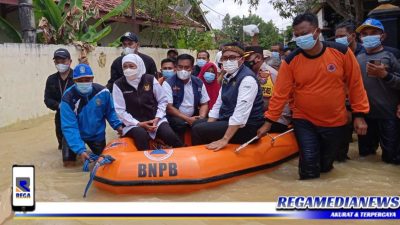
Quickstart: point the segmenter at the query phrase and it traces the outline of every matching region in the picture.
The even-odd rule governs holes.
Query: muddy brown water
[[[351,143],[350,157],[353,158],[345,163],[335,163],[335,168],[332,172],[323,175],[320,179],[308,181],[299,181],[297,173],[297,159],[292,160],[280,166],[273,170],[250,177],[245,178],[233,183],[202,191],[183,195],[115,195],[92,187],[86,200],[81,197],[88,179],[88,173],[81,172],[81,165],[67,169],[62,167],[61,153],[57,148],[54,130],[53,115],[49,115],[32,121],[19,123],[9,127],[0,129],[0,193],[3,200],[9,193],[11,182],[11,170],[13,164],[34,164],[36,168],[36,201],[65,201],[69,202],[80,201],[121,201],[134,202],[138,201],[153,202],[195,201],[204,202],[242,201],[246,202],[261,201],[274,201],[281,195],[398,195],[400,191],[400,167],[381,163],[379,155],[360,158],[357,153],[357,142]],[[223,221],[196,220],[192,221],[146,221],[138,220],[134,224],[251,224],[362,224],[398,224],[398,221],[300,221],[296,220],[274,221],[265,221],[259,220],[245,221],[241,220]],[[4,224],[110,224],[110,221],[92,221],[88,220],[76,221],[31,221],[8,219]],[[0,208],[0,223],[10,215],[9,209]],[[108,127],[107,132],[107,140],[111,140],[118,136]],[[130,223],[134,221],[118,221],[111,224],[124,224]],[[2,199],[1,206],[7,205]]]

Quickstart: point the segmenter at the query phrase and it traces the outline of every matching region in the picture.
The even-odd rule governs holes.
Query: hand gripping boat
[[[298,146],[295,138],[292,132],[275,140],[270,139],[278,134],[273,134],[262,138],[257,143],[248,145],[246,148],[235,154],[235,149],[240,146],[236,144],[230,144],[222,150],[216,152],[209,150],[203,145],[170,149],[161,149],[145,151],[137,151],[135,146],[132,140],[128,138],[120,138],[109,143],[102,154],[112,156],[115,160],[112,164],[106,165],[99,168],[96,173],[94,178],[95,184],[98,188],[115,193],[122,194],[167,193],[184,193],[208,188],[227,183],[239,178],[261,172],[274,167],[295,157],[298,152]]]

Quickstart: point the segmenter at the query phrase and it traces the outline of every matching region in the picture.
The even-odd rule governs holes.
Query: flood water
[[[357,153],[357,142],[351,143],[350,160],[345,163],[336,163],[333,171],[324,175],[319,179],[308,181],[299,181],[297,171],[297,159],[292,160],[280,166],[273,170],[250,177],[244,178],[236,182],[211,189],[183,195],[116,195],[99,190],[92,186],[86,199],[81,198],[90,174],[81,172],[81,164],[74,168],[62,168],[61,152],[57,150],[57,146],[54,129],[53,114],[28,122],[20,123],[9,127],[0,129],[0,195],[7,195],[11,186],[11,170],[13,164],[34,164],[36,168],[36,201],[136,201],[156,202],[163,201],[196,201],[203,202],[208,201],[212,202],[231,201],[276,201],[277,197],[281,195],[381,195],[399,195],[400,189],[400,166],[394,166],[381,163],[379,155],[360,158]],[[350,224],[365,224],[365,221],[269,221],[256,220],[248,221],[233,220],[231,221],[144,221],[134,222],[138,224],[234,224]],[[110,221],[27,221],[8,219],[5,224],[111,224]],[[398,221],[369,221],[368,224],[398,224]],[[108,128],[107,139],[110,140],[118,136]],[[132,223],[132,221],[119,221],[112,224],[123,224]],[[0,214],[3,219],[8,212],[3,210]]]

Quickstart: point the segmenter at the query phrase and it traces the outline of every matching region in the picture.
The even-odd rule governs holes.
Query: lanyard
[[[68,76],[63,90],[62,89],[61,81],[59,80],[61,79],[60,77],[58,81],[59,83],[59,88],[61,95],[62,96],[66,89],[68,85],[69,79],[68,81]]]

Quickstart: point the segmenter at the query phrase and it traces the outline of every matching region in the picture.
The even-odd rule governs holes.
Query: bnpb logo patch
[[[328,64],[327,69],[328,72],[332,72],[336,71],[336,66],[333,64]]]
[[[144,155],[149,159],[155,161],[162,161],[171,157],[173,153],[173,149],[169,150],[157,149],[156,150],[146,151],[144,151]]]

